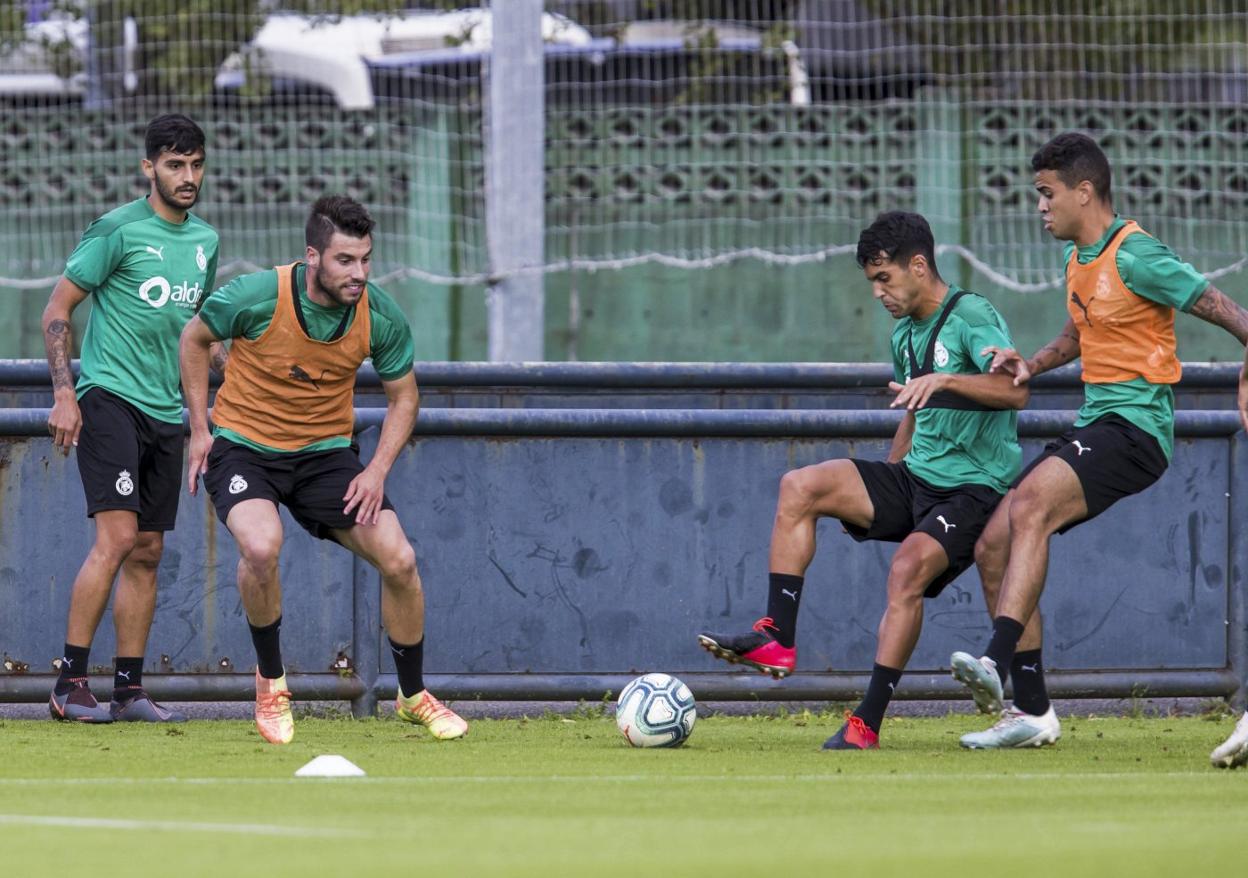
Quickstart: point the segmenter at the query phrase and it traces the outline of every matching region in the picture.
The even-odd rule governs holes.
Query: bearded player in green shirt
[[[933,234],[923,216],[895,211],[882,215],[860,235],[856,255],[876,298],[897,322],[891,341],[895,378],[893,407],[905,410],[886,462],[845,459],[832,460],[789,472],[782,478],[770,548],[768,613],[748,633],[737,635],[701,634],[699,643],[717,657],[782,677],[794,671],[796,618],[806,571],[815,553],[817,520],[821,517],[838,518],[853,539],[899,542],[887,578],[887,607],[880,624],[876,658],[865,698],[823,747],[829,750],[877,748],[882,718],[921,631],[924,597],[934,597],[972,564],[974,543],[1020,467],[1021,451],[1017,441],[1017,410],[1025,405],[1029,394],[1004,375],[986,374],[993,359],[991,351],[1010,343],[1007,326],[987,299],[944,282],[936,269]]]
[[[88,227],[50,297],[42,322],[55,400],[48,422],[55,446],[66,454],[75,447],[89,515],[96,523],[95,541],[73,584],[61,670],[48,704],[53,718],[93,723],[118,721],[179,722],[184,717],[153,702],[142,687],[142,666],[156,601],[156,580],[165,531],[173,529],[177,512],[184,440],[177,352],[181,329],[194,314],[202,297],[214,287],[218,253],[218,232],[189,212],[199,196],[205,165],[204,133],[184,115],[168,114],[153,119],[146,130],[142,171],[151,183],[150,194],[103,215]],[[108,706],[96,702],[87,681],[90,646],[118,577],[113,609],[117,648],[113,694]],[[76,387],[70,367],[72,313],[89,295],[94,299],[82,344],[80,375]],[[225,354],[217,349],[218,367]]]

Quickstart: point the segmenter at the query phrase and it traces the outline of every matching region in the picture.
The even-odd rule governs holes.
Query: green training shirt
[[[214,287],[218,255],[218,234],[210,225],[189,213],[181,224],[173,224],[158,216],[144,197],[102,215],[88,227],[66,264],[64,277],[92,295],[92,306],[82,343],[81,372],[75,389],[79,399],[92,387],[100,387],[129,402],[156,420],[180,424],[182,417],[178,348],[181,331],[195,312],[203,296]]]
[[[215,292],[205,302],[199,317],[216,337],[223,340],[242,337],[252,340],[259,338],[270,325],[278,298],[278,277],[275,268],[237,277]],[[412,370],[414,359],[414,345],[410,327],[401,309],[385,291],[370,282],[368,288],[370,327],[370,358],[382,381],[399,379]],[[297,265],[294,272],[293,285],[305,317],[309,336],[318,341],[328,341],[343,318],[344,307],[318,305],[307,298],[305,265]],[[294,453],[254,442],[228,429],[217,427],[213,434],[265,453]],[[350,446],[350,440],[344,437],[333,437],[298,450],[304,452]],[[344,332],[354,320],[354,309]]]
[[[1017,440],[1017,410],[976,411],[925,407],[915,411],[915,427],[910,449],[903,461],[914,475],[935,487],[952,488],[967,484],[983,485],[1004,494],[1021,467],[1021,449]],[[992,355],[979,355],[984,346],[1014,347],[1003,318],[986,298],[972,294],[961,298],[939,332],[933,365],[934,372],[979,374],[988,370]],[[897,383],[906,383],[910,376],[907,338],[921,364],[940,314],[941,309],[919,322],[907,316],[899,320],[890,340]],[[945,301],[960,289],[951,284]]]
[[[1121,242],[1115,261],[1120,277],[1131,292],[1140,297],[1187,312],[1209,285],[1209,281],[1189,264],[1182,262],[1168,247],[1147,234],[1131,234]],[[1171,385],[1150,383],[1142,377],[1123,382],[1085,385],[1085,400],[1074,426],[1084,426],[1112,412],[1157,438],[1167,459],[1172,456],[1173,446],[1174,397]],[[1098,257],[1113,236],[1126,222],[1117,215],[1103,237],[1085,248],[1068,241],[1063,254],[1063,265],[1068,264],[1071,253],[1076,250],[1079,264],[1086,264]]]

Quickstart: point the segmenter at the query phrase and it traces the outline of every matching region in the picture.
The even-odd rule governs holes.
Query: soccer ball
[[[691,734],[696,718],[696,704],[690,689],[677,678],[661,673],[650,673],[630,681],[621,691],[617,703],[616,720],[617,726],[628,742],[635,747],[672,747],[681,745]]]

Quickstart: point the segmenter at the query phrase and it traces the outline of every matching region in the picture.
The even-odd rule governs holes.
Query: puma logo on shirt
[[[1080,298],[1078,292],[1074,291],[1071,291],[1070,296],[1073,303],[1082,310],[1085,320],[1090,327],[1092,323],[1089,316],[1088,306],[1083,303]]]
[[[297,363],[291,366],[289,377],[292,379],[311,384],[318,390],[320,389],[318,383],[324,376],[327,370],[323,369],[319,377],[314,379],[301,367]]]

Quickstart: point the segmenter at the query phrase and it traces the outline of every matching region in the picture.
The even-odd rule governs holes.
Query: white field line
[[[373,834],[330,827],[288,826],[268,824],[227,823],[163,820],[144,820],[15,814],[0,814],[0,825],[60,827],[64,828],[145,831],[161,831],[313,838],[311,837],[365,837]]]
[[[1212,769],[1155,773],[1138,771],[1110,772],[1045,772],[1013,773],[1006,771],[938,774],[900,773],[873,774],[869,773],[736,775],[676,775],[663,773],[615,775],[430,775],[407,777],[370,776],[357,778],[182,778],[176,777],[154,778],[117,777],[77,778],[0,778],[0,787],[78,786],[213,785],[306,785],[316,783],[343,784],[527,784],[539,782],[586,784],[645,783],[751,783],[756,782],[779,783],[852,783],[867,779],[874,782],[895,781],[910,783],[921,781],[972,781],[1117,780],[1206,777],[1217,774]]]

